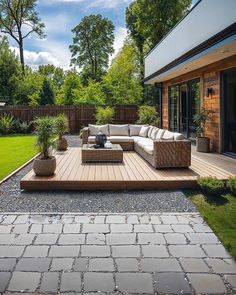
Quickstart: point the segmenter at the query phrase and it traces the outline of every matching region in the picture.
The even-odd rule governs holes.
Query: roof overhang
[[[236,57],[236,34],[202,51],[197,53],[189,58],[182,61],[176,61],[176,65],[171,65],[167,68],[161,70],[144,79],[144,84],[153,84],[163,82],[188,73],[192,71],[196,70],[213,63],[235,55]]]
[[[235,15],[236,7],[236,0],[200,0],[190,11],[156,46],[151,50],[145,58],[145,74],[144,83],[151,84],[165,81],[208,65],[236,54],[235,49],[236,19]]]

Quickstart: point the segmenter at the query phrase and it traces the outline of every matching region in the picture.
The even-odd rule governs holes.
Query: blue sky
[[[38,0],[37,10],[46,27],[45,32],[47,36],[44,40],[40,40],[34,35],[25,40],[25,60],[27,64],[34,68],[41,64],[46,64],[50,63],[68,69],[70,61],[70,52],[68,48],[72,41],[72,36],[71,29],[75,27],[81,20],[84,16],[99,13],[108,18],[113,22],[116,28],[115,31],[115,41],[114,45],[116,54],[122,46],[124,38],[126,37],[127,33],[125,26],[125,9],[133,0]],[[11,45],[15,50],[16,44],[10,39],[9,40]],[[197,0],[193,0],[194,4]]]

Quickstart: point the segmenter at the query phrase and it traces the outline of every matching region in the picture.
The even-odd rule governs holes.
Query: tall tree
[[[27,37],[33,33],[35,33],[41,38],[45,37],[43,30],[45,26],[41,21],[36,10],[36,4],[37,0],[0,0],[0,30],[4,33],[9,35],[17,42],[19,49],[20,55],[20,59],[23,71],[24,73],[24,41]]]
[[[149,50],[161,40],[187,12],[192,2],[191,0],[134,0],[129,6],[126,11],[126,24],[131,36],[135,42],[140,53],[140,63],[143,69],[144,58],[143,50],[145,53]]]
[[[113,105],[116,104],[137,104],[141,103],[142,97],[142,87],[140,82],[139,71],[139,65],[138,61],[137,52],[133,49],[133,45],[131,41],[127,39],[124,45],[118,54],[114,59],[111,65],[106,74],[103,78],[104,83],[104,87],[107,94],[107,104]]]
[[[17,88],[20,81],[21,75],[21,70],[20,63],[17,56],[10,50],[8,41],[6,36],[0,36],[0,100],[2,100],[6,101],[10,104],[14,104],[15,103],[14,98],[16,88]]]
[[[40,94],[40,105],[53,105],[55,102],[55,97],[54,92],[52,86],[50,82],[46,77],[44,80]]]
[[[114,41],[114,26],[112,22],[106,18],[104,18],[100,15],[91,15],[83,18],[82,20],[72,31],[74,34],[73,43],[70,48],[72,55],[71,64],[75,65],[80,67],[87,76],[87,81],[90,78],[99,81],[103,72],[108,66],[109,61],[109,57],[114,51],[113,45]]]

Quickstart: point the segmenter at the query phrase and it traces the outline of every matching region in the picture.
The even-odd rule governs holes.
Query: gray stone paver
[[[41,246],[27,246],[23,256],[26,257],[46,257],[49,249],[49,246],[44,246],[45,245]]]
[[[219,294],[227,293],[226,286],[233,293],[236,287],[236,263],[222,245],[209,227],[197,213],[152,214],[106,214],[72,214],[41,214],[3,214],[0,220],[0,292],[14,292],[18,294],[22,292],[46,294],[90,294],[146,294],[162,293],[167,294],[176,293],[180,294],[189,293]]]
[[[190,286],[185,277],[183,273],[159,273],[154,275],[155,285],[155,291],[162,294],[162,293],[167,294],[171,293],[172,294],[190,294],[191,292]]]
[[[194,289],[197,294],[218,294],[225,293],[228,291],[227,290],[220,276],[215,274],[188,274],[187,276],[190,281],[190,282]]]
[[[113,277],[113,274],[109,273],[100,273],[86,272],[84,276],[84,288],[85,292],[91,292],[95,291],[106,292],[111,292],[115,290],[115,285]]]
[[[10,280],[11,274],[10,272],[0,272],[0,292],[4,292],[5,291]]]
[[[38,234],[34,244],[37,245],[37,244],[40,245],[51,245],[55,244],[57,240],[59,235],[57,234]]]
[[[152,278],[151,274],[145,273],[118,273],[116,276],[116,283],[118,287],[118,290],[125,293],[133,293],[137,294],[138,293],[142,293],[153,294],[153,287]]]
[[[99,245],[104,245],[105,243],[105,234],[87,234],[86,240],[86,244]]]
[[[30,292],[34,292],[37,288],[39,284],[41,275],[40,273],[32,272],[17,272],[17,271],[13,273],[13,274],[8,287],[8,291],[16,291],[21,292],[25,291]]]
[[[72,264],[73,266],[74,259],[70,258],[53,258],[50,270],[53,271],[59,271],[64,270],[64,271],[66,270],[67,271],[72,269]]]
[[[47,272],[49,268],[50,262],[51,264],[51,259],[49,258],[21,258],[18,262],[16,266],[16,270],[19,271],[24,271],[35,272],[33,271],[40,272]]]
[[[133,271],[138,272],[139,269],[138,260],[134,258],[117,258],[115,261],[119,272],[129,272]]]
[[[42,276],[42,280],[40,288],[41,293],[42,292],[57,292],[58,289],[59,275],[58,273],[48,273],[44,272]]]
[[[73,273],[63,273],[62,275],[61,282],[61,286],[60,291],[69,291],[80,292],[81,290],[81,275],[79,272],[75,272]]]

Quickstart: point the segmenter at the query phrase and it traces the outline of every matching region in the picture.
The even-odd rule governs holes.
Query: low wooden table
[[[82,147],[82,163],[95,162],[101,163],[102,162],[106,163],[107,162],[123,162],[123,150],[119,144],[112,144],[112,148],[101,148],[95,149],[92,144],[84,144]]]

